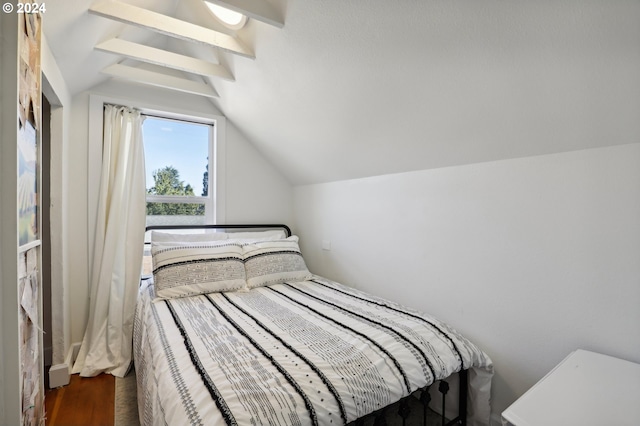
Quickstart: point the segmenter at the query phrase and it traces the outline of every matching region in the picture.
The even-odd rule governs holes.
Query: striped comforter
[[[136,312],[134,331],[134,356],[137,378],[140,421],[145,425],[322,425],[345,424],[396,401],[436,380],[448,377],[462,368],[470,369],[471,404],[469,424],[489,424],[489,393],[492,370],[491,360],[473,344],[442,322],[396,304],[316,276],[310,281],[280,284],[243,291],[211,294],[168,300],[155,300],[151,281],[143,285]]]

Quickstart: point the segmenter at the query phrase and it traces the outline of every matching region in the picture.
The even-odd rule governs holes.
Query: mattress
[[[313,276],[311,280],[278,284],[233,292],[220,292],[167,300],[155,299],[152,279],[142,283],[134,324],[134,358],[137,378],[139,414],[142,425],[325,425],[346,424],[392,403],[437,380],[446,378],[463,369],[469,369],[469,425],[489,424],[489,394],[493,368],[490,358],[475,345],[446,324],[429,316],[318,276]]]

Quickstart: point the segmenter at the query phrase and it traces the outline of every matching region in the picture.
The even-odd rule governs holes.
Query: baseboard
[[[69,384],[73,365],[77,357],[81,344],[82,343],[74,343],[69,348],[65,357],[64,363],[51,366],[48,373],[49,375],[49,388],[53,389],[58,387],[65,386]]]
[[[68,385],[70,381],[70,375],[69,366],[66,364],[59,364],[52,366],[49,370],[49,388],[53,389],[56,388]]]
[[[73,365],[75,362],[77,358],[80,348],[81,344],[80,342],[76,342],[71,345],[69,349],[65,358],[65,362],[69,367],[69,371],[71,372]]]
[[[69,375],[72,374],[73,366],[77,358],[80,349],[81,343],[77,342],[72,344],[69,348],[65,357],[64,364],[67,365]]]

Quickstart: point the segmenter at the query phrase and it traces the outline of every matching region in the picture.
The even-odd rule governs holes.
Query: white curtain
[[[104,117],[103,156],[94,249],[91,272],[91,296],[88,322],[78,357],[72,371],[86,377],[93,376],[105,372],[122,378],[131,366],[133,321],[143,254],[145,218],[146,213],[144,156],[142,138],[142,119],[140,112],[124,107],[105,105]]]

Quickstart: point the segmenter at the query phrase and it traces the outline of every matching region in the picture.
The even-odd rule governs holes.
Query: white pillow
[[[206,242],[224,240],[228,238],[227,234],[223,232],[188,233],[175,233],[152,231],[151,234],[151,242]]]
[[[297,236],[292,236],[285,239],[270,241],[262,241],[249,244],[243,244],[243,254],[247,285],[251,288],[290,281],[295,282],[309,280],[312,276],[306,265],[299,249]]]
[[[239,244],[222,241],[206,243],[152,243],[151,251],[153,264],[153,273],[156,297],[164,299],[176,298],[208,293],[234,291],[246,287],[246,275],[243,260],[243,247]]]
[[[270,230],[268,231],[244,232],[229,232],[225,233],[228,239],[239,240],[244,242],[253,241],[268,241],[284,239],[286,238],[286,234],[284,230]]]

